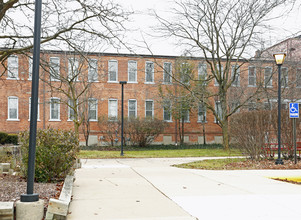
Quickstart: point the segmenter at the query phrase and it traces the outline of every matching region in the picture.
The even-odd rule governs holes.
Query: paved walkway
[[[270,170],[228,171],[214,171],[181,169],[169,166],[173,164],[177,164],[205,158],[173,158],[171,159],[115,159],[93,160],[82,160],[83,168],[76,171],[73,195],[68,220],[92,220],[96,219],[107,220],[193,220],[197,219],[214,220],[250,220],[268,220],[299,219],[301,215],[300,209],[301,199],[301,186],[269,179],[266,177],[287,176],[301,176],[301,170]]]

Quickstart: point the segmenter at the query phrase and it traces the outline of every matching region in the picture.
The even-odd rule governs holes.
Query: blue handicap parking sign
[[[299,118],[299,103],[289,103],[289,117],[292,118]]]

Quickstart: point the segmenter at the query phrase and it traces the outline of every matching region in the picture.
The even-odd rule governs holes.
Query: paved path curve
[[[301,186],[272,180],[266,177],[285,176],[301,176],[301,170],[273,170],[219,171],[195,170],[174,168],[169,165],[199,160],[204,158],[157,158],[153,159],[116,159],[82,160],[83,168],[76,171],[73,196],[68,217],[67,220],[78,220],[83,219],[92,220],[96,219],[107,220],[194,220],[198,219],[213,220],[250,220],[267,220],[300,219]]]

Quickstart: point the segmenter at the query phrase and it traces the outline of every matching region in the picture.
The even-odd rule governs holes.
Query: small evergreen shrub
[[[7,138],[6,143],[16,145],[18,144],[18,135],[14,134],[8,134]]]
[[[37,131],[36,150],[35,173],[35,181],[40,182],[54,182],[62,180],[69,174],[73,167],[79,147],[79,143],[74,132],[70,131],[57,130],[50,128],[51,129],[41,130]],[[27,177],[28,158],[29,138],[29,132],[25,131],[25,132],[20,133],[19,138],[21,149],[22,161],[21,168],[21,172],[24,177]]]
[[[3,132],[0,132],[0,145],[4,145],[5,144],[7,140],[8,134]]]

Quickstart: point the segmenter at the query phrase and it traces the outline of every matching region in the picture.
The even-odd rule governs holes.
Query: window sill
[[[198,120],[197,123],[202,123],[200,124],[207,123],[209,122],[207,121],[203,121],[205,122],[201,121]]]
[[[144,82],[144,84],[155,84],[155,82]]]
[[[39,122],[42,120],[38,119],[36,120]],[[27,120],[30,121],[30,119]]]
[[[20,121],[20,119],[7,119],[7,121]]]
[[[98,120],[96,119],[89,119],[89,122],[98,122]]]
[[[87,82],[92,83],[98,83],[99,81],[98,80],[92,81],[92,80]]]
[[[117,81],[107,81],[107,83],[120,83]]]
[[[51,119],[48,121],[53,122],[60,122],[62,120],[58,119]]]
[[[19,78],[12,78],[8,77],[7,80],[19,80]]]
[[[126,83],[131,84],[138,84],[138,82],[136,81],[129,81]]]
[[[170,123],[174,122],[171,120],[164,120],[164,122]]]
[[[254,85],[248,85],[248,87],[253,87],[254,88],[258,86]]]

